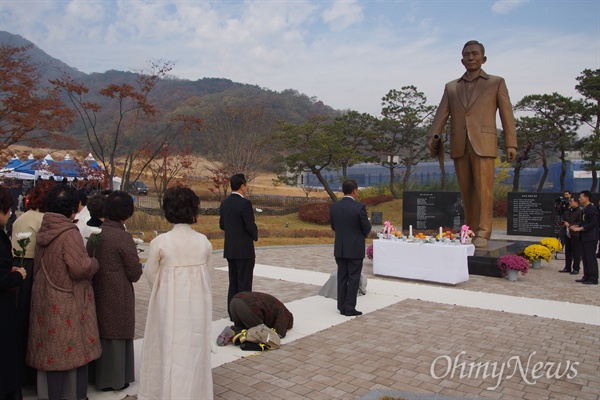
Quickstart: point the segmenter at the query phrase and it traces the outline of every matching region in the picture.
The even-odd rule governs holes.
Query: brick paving
[[[286,344],[278,350],[224,364],[213,369],[215,399],[356,399],[374,389],[393,389],[408,392],[497,399],[600,399],[600,328],[596,326],[523,315],[408,299]],[[547,263],[512,282],[497,278],[471,276],[468,282],[455,286],[461,289],[509,295],[523,298],[523,303],[532,298],[600,306],[599,287],[574,283],[576,277],[558,273],[565,261],[560,259]],[[257,263],[329,273],[336,269],[331,245],[257,248]],[[318,294],[319,286],[255,277],[254,290],[271,293],[286,303]],[[227,273],[216,269],[227,265],[220,252],[215,252],[210,273],[213,286],[213,321],[226,317]],[[149,289],[143,277],[136,285],[136,336],[143,337]],[[491,371],[495,362],[497,370],[505,365],[503,374],[483,377],[483,366]],[[460,357],[454,374],[445,374],[451,360]],[[373,278],[371,261],[366,260],[363,271],[368,277]],[[568,364],[574,363],[575,377],[569,378],[565,373]],[[532,378],[532,369],[535,364],[542,366],[540,377]],[[526,373],[524,378],[515,367],[518,357]],[[462,378],[460,362],[464,362]],[[396,279],[377,276],[376,279]]]

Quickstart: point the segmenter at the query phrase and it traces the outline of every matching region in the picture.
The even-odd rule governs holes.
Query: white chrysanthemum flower
[[[30,238],[32,236],[32,232],[28,232],[30,231],[26,232],[22,232],[16,233],[16,239],[19,240]]]
[[[101,234],[102,230],[100,227],[90,227],[90,234]]]
[[[142,244],[145,242],[142,239],[138,238],[133,238],[135,244],[138,245]]]

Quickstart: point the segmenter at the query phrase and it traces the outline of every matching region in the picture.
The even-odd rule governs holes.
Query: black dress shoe
[[[564,269],[558,271],[558,272],[563,273],[568,273],[572,272],[568,269],[564,268]]]
[[[344,316],[359,316],[363,314],[362,312],[355,310],[351,310],[353,311],[345,312]]]
[[[575,271],[571,271],[570,274],[573,275],[577,275],[579,274],[579,270],[573,270]]]
[[[587,281],[587,278],[584,278],[576,280],[576,282],[582,283]]]
[[[585,281],[581,282],[586,285],[598,285],[598,281],[587,280]]]

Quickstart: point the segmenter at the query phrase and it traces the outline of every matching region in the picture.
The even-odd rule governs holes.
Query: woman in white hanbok
[[[212,245],[204,235],[193,230],[190,224],[195,223],[199,212],[199,198],[191,189],[178,186],[166,191],[163,202],[166,219],[175,225],[172,230],[155,238],[151,243],[144,273],[152,289],[148,307],[148,313],[143,344],[138,400],[151,399],[213,399],[213,390],[211,363],[211,346],[212,302],[211,285],[208,267],[211,262]]]

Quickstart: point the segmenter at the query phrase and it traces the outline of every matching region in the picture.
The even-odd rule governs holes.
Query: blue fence
[[[348,178],[357,180],[360,187],[376,186],[389,183],[389,169],[377,164],[358,164],[347,169]],[[565,189],[577,192],[590,189],[592,181],[591,172],[584,170],[584,160],[573,160],[566,163]],[[410,185],[417,186],[438,184],[441,180],[441,174],[438,162],[421,162],[414,167],[410,179]],[[544,170],[540,168],[523,168],[520,173],[519,191],[526,192],[536,192]],[[557,192],[561,190],[560,183],[561,163],[557,162],[548,166],[549,172],[542,190],[544,192]],[[341,171],[324,171],[323,176],[329,182],[332,189],[341,191]],[[315,187],[322,187],[322,185],[313,174],[307,172],[302,175],[300,184]],[[447,161],[445,165],[448,180],[456,178],[453,161]],[[397,181],[401,181],[405,171],[404,167],[396,167],[395,174]],[[508,170],[510,175],[503,183],[513,186],[513,167]]]

